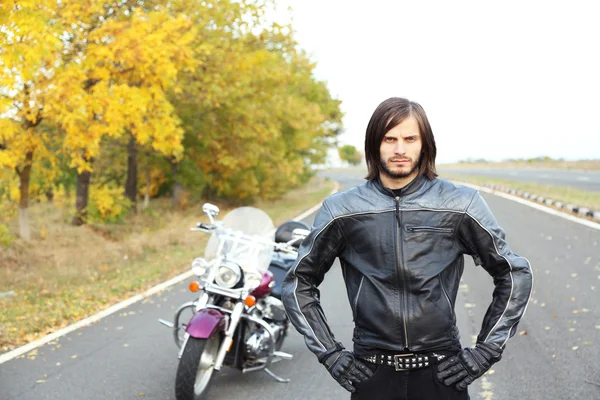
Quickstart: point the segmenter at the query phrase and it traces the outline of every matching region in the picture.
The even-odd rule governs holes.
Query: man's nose
[[[397,141],[395,146],[394,149],[394,153],[399,155],[403,155],[405,152],[405,147],[403,142],[401,141]]]

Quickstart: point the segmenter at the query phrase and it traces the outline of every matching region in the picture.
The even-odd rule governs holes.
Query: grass
[[[440,174],[441,178],[468,183],[479,184],[498,184],[516,190],[520,190],[548,198],[568,204],[589,208],[596,211],[600,209],[600,193],[591,191],[580,190],[572,188],[566,187],[546,185],[542,185],[498,178],[466,175],[466,174],[444,172]]]
[[[182,211],[171,211],[169,199],[152,201],[149,208],[126,219],[123,224],[91,225],[75,227],[68,224],[67,212],[48,204],[41,204],[30,208],[32,239],[29,243],[17,239],[7,248],[0,246],[0,293],[14,291],[14,296],[0,298],[0,351],[7,351],[97,312],[187,270],[192,259],[203,253],[206,236],[189,230],[197,221],[208,221],[201,210],[202,201]],[[253,205],[269,213],[276,226],[318,203],[331,192],[335,184],[328,180],[314,178],[305,186],[293,190],[279,200],[260,202]],[[217,202],[223,216],[232,208]]]

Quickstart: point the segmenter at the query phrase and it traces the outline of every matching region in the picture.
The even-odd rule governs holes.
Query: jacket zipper
[[[355,298],[354,301],[354,317],[356,320],[357,314],[357,308],[359,296],[361,291],[364,279],[364,275],[363,275],[360,281],[359,287]]]
[[[451,228],[432,227],[426,226],[409,226],[406,230],[413,232],[430,232],[449,233],[453,233],[453,229]]]
[[[396,245],[396,249],[397,255],[396,259],[397,267],[400,271],[402,283],[402,299],[403,311],[402,318],[404,333],[405,344],[405,348],[409,349],[408,337],[406,320],[408,313],[407,301],[406,288],[406,279],[404,271],[399,259],[402,255],[401,251],[402,235],[402,215],[399,210],[400,199],[399,195],[395,197],[396,213],[397,224]]]

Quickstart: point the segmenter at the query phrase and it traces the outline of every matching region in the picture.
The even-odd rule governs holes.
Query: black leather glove
[[[500,360],[502,351],[500,347],[496,345],[488,343],[478,343],[475,348],[466,348],[460,351],[458,354],[439,364],[437,370],[437,375],[438,379],[448,386],[456,384],[456,389],[461,391],[466,389],[468,385],[481,376],[495,363]]]
[[[352,393],[356,391],[354,385],[370,378],[374,373],[363,363],[355,358],[353,352],[346,350],[340,350],[333,353],[326,358],[323,363],[332,376],[343,388]]]

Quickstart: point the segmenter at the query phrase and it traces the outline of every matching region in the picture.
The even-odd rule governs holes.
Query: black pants
[[[374,370],[373,376],[369,380],[357,385],[356,392],[351,395],[351,400],[469,400],[469,396],[467,390],[463,391],[457,391],[453,385],[449,387],[438,381],[435,375],[435,371],[437,367],[436,363],[428,367],[420,369],[408,371],[397,371],[392,367],[368,363],[366,364]]]

